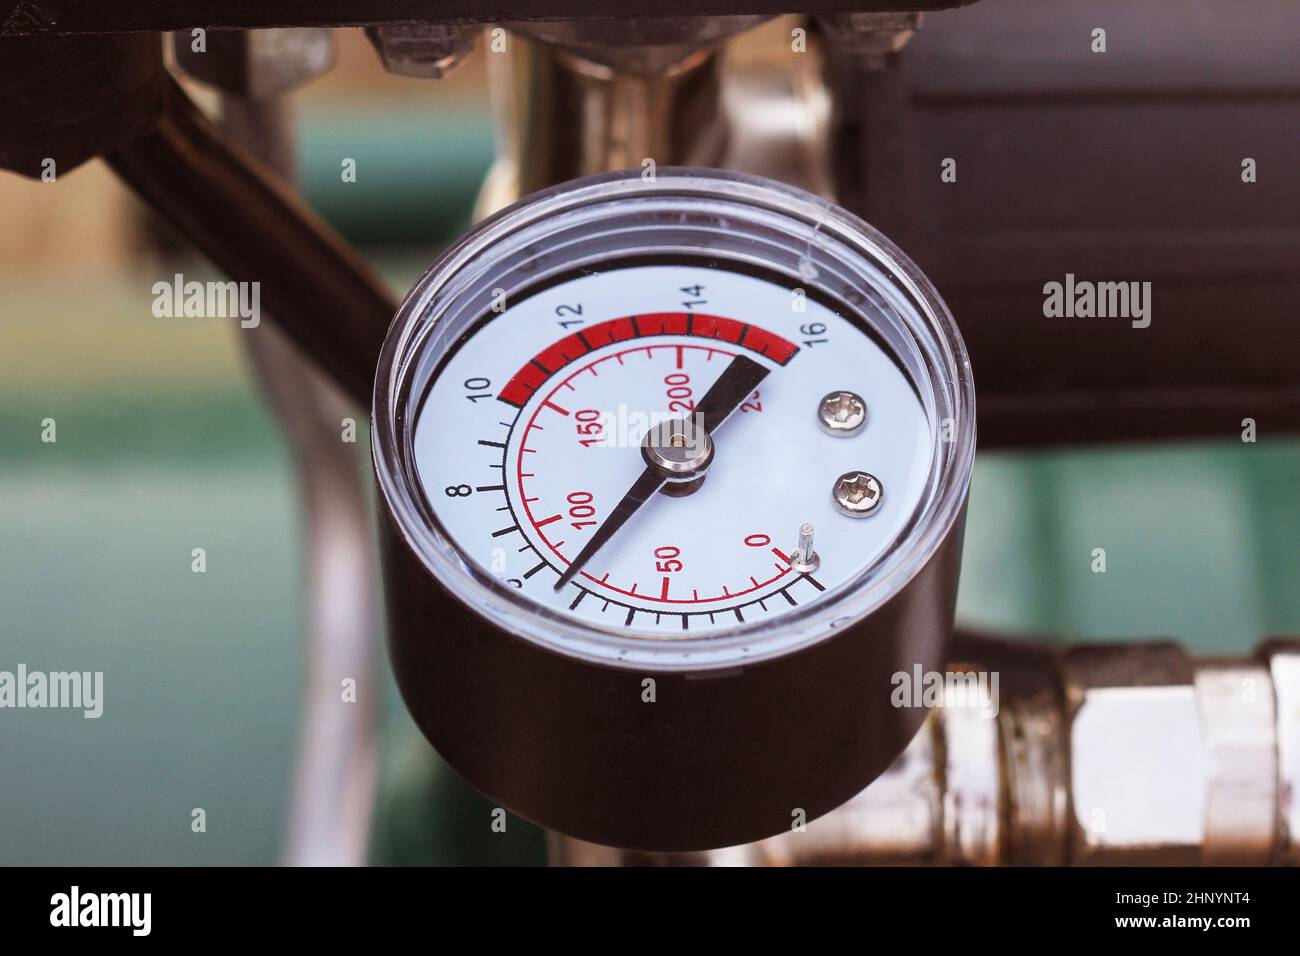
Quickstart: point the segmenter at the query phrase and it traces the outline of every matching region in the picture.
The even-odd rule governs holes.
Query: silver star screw
[[[862,471],[850,471],[840,476],[835,482],[833,488],[833,498],[838,509],[843,513],[852,517],[865,517],[871,515],[878,509],[883,497],[883,487],[878,479],[872,474]]]
[[[867,411],[865,402],[862,397],[850,391],[838,390],[825,395],[821,400],[818,407],[818,421],[823,430],[834,437],[849,437],[860,432],[866,423]]]

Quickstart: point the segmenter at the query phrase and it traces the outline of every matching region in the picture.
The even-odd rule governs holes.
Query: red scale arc
[[[765,329],[729,318],[705,314],[680,312],[676,313],[656,313],[618,318],[596,324],[561,339],[535,355],[515,373],[499,394],[498,399],[521,409],[538,388],[552,375],[589,352],[611,344],[641,338],[664,336],[684,336],[718,340],[743,347],[785,366],[799,349],[794,343]]]
[[[572,388],[571,381],[601,363],[612,361],[623,364],[624,356],[644,352],[653,356],[655,350],[676,350],[680,354],[683,349],[703,350],[711,356],[717,354],[729,359],[736,354],[728,349],[700,344],[676,345],[662,344],[635,345],[593,359],[588,363],[572,370],[550,390],[534,408],[527,422],[523,426],[515,467],[522,507],[522,517],[541,541],[559,561],[567,565],[570,561],[561,551],[564,541],[552,541],[544,529],[562,520],[562,514],[557,513],[544,517],[534,514],[532,505],[541,498],[528,494],[528,480],[536,477],[536,473],[524,471],[524,454],[538,454],[537,450],[529,446],[529,437],[534,430],[546,431],[536,420],[546,409],[567,417],[570,411],[555,404],[554,398],[566,387]],[[583,569],[578,574],[593,586],[654,605],[705,605],[728,599],[744,598],[753,593],[762,591],[790,573],[789,560],[778,548],[771,548],[772,553],[781,559],[781,563],[774,563],[776,573],[760,582],[754,575],[749,576],[750,586],[733,591],[724,585],[721,594],[701,598],[697,590],[693,588],[691,598],[669,597],[670,579],[666,576],[661,579],[658,593],[637,591],[637,582],[625,588],[610,583],[608,570],[599,577]],[[540,354],[531,361],[534,368],[541,364]],[[635,321],[639,327],[646,318],[660,318],[639,316]],[[633,335],[616,341],[628,341],[642,336]],[[614,330],[616,334],[625,328],[619,325]],[[714,334],[701,337],[718,338]]]

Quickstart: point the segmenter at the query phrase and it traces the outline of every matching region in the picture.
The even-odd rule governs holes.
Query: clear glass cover
[[[769,181],[711,171],[667,169],[648,181],[633,173],[592,177],[537,194],[481,223],[430,268],[403,302],[385,345],[376,386],[373,448],[380,489],[409,547],[450,593],[505,630],[569,656],[640,669],[710,670],[789,653],[869,615],[917,574],[958,518],[967,492],[975,445],[974,399],[968,357],[945,305],[913,264],[872,228],[829,202]],[[654,537],[663,522],[630,520],[618,543],[563,591],[550,585],[642,463],[634,437],[617,448],[594,448],[584,413],[626,397],[642,408],[660,394],[666,405],[687,409],[727,363],[744,351],[772,371],[749,402],[718,429],[717,456],[696,496],[657,504],[680,531]],[[847,382],[868,395],[868,439],[811,438],[818,399]],[[862,455],[887,488],[879,516],[837,519],[829,479]],[[788,570],[804,516],[817,527],[815,548],[829,556],[825,584]],[[483,479],[468,458],[491,457],[499,480]],[[692,541],[694,564],[683,571],[682,537]]]

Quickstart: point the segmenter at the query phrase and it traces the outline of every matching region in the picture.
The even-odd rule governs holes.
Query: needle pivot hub
[[[714,457],[714,443],[701,423],[693,416],[667,420],[649,429],[642,442],[642,454],[645,462],[665,479],[667,493],[684,493],[685,489],[702,479]]]

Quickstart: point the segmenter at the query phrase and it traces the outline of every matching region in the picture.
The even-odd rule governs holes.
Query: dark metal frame
[[[655,18],[709,16],[776,15],[791,12],[790,0],[547,0],[543,4],[530,0],[313,0],[309,3],[256,0],[136,0],[124,4],[103,0],[41,0],[40,4],[19,0],[0,0],[0,36],[138,31],[159,32],[202,27],[236,29],[309,26],[349,26],[401,22],[458,22],[475,23],[553,19]],[[798,4],[801,13],[888,11],[898,6],[890,0],[815,0]],[[932,10],[964,5],[975,0],[909,0],[909,9]]]
[[[1002,176],[982,158],[980,131],[1008,129],[1041,99],[1008,48],[999,51],[1000,77],[981,88],[963,52],[983,21],[980,8],[931,24],[916,43],[920,70],[899,57],[882,70],[879,61],[842,50],[832,57],[839,187],[844,203],[900,243],[935,281],[962,324],[979,384],[982,448],[1237,435],[1245,418],[1254,418],[1263,434],[1300,430],[1300,361],[1291,324],[1300,281],[1294,254],[1300,208],[1284,170],[1296,157],[1293,130],[1300,71],[1280,58],[1271,83],[1252,80],[1257,64],[1226,74],[1225,88],[1181,87],[1175,69],[1152,81],[1150,69],[1117,82],[1140,102],[1170,105],[1160,126],[1146,112],[1121,126],[1133,149],[1157,149],[1182,118],[1199,109],[1208,118],[1225,95],[1242,108],[1263,111],[1251,130],[1251,150],[1268,156],[1269,180],[1255,186],[1244,222],[1211,209],[1202,226],[1167,236],[1177,249],[1212,248],[1219,233],[1237,237],[1212,256],[1142,255],[1137,273],[1156,271],[1164,297],[1160,320],[1138,333],[1121,321],[1104,326],[1046,320],[1040,314],[1042,277],[1071,270],[1095,279],[1121,279],[1142,246],[1140,213],[1112,227],[1101,245],[1084,235],[1092,194],[1079,196],[1048,236],[1056,254],[1038,256],[1033,233],[1018,235],[1015,209],[975,221],[955,218],[931,170],[936,136],[1002,189],[1015,171]],[[0,138],[0,166],[37,175],[41,156],[56,156],[61,172],[101,154],[140,195],[236,280],[261,281],[264,304],[295,341],[363,405],[369,405],[375,362],[395,304],[362,258],[297,199],[275,174],[230,144],[166,77],[156,34],[120,33],[76,36],[0,36],[0,92],[7,120]],[[114,9],[62,0],[40,6],[14,5],[0,33],[181,27],[200,21],[236,25],[303,21],[299,11],[252,3],[168,5],[145,3]],[[460,16],[469,7],[452,3],[335,3],[312,5],[311,23],[351,22],[355,18]],[[1060,93],[1091,136],[1114,134],[1109,117],[1128,100],[1083,84]],[[1206,159],[1170,152],[1164,185],[1180,203],[1194,202]],[[1059,180],[1088,179],[1086,161],[1022,139],[1018,163],[1060,163]],[[1024,210],[1053,200],[1042,183],[1027,182],[1019,203]],[[526,15],[524,10],[500,3],[476,9],[475,19]],[[726,13],[771,12],[774,2],[716,3]],[[960,91],[928,78],[953,69],[967,71]],[[995,256],[980,230],[1011,245]],[[574,13],[565,3],[550,3],[546,16]],[[667,15],[677,9],[671,1],[652,12]],[[830,10],[862,3],[818,3]],[[651,13],[625,3],[618,12]]]

